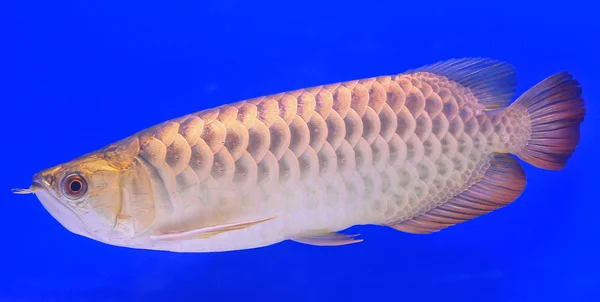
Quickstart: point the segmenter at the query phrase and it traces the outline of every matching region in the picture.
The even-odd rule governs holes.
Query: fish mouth
[[[48,182],[44,180],[40,173],[36,173],[33,177],[32,182],[31,191],[36,192],[36,190],[43,189],[45,190],[49,184]]]
[[[78,214],[70,207],[62,202],[53,192],[49,186],[50,185],[39,173],[34,175],[31,187],[29,190],[37,196],[43,206],[50,214],[57,221],[64,227],[71,232],[88,238],[93,238],[92,233]]]

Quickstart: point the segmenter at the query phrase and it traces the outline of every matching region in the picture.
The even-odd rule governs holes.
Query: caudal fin
[[[518,157],[536,167],[551,170],[558,170],[565,167],[567,161],[573,153],[580,140],[580,125],[583,121],[586,112],[581,94],[581,88],[577,80],[573,80],[573,75],[563,72],[545,79],[519,97],[511,106],[524,106],[530,116],[531,134],[529,139],[524,148],[516,153]]]

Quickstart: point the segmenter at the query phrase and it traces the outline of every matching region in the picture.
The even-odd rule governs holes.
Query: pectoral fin
[[[359,234],[350,235],[333,232],[326,232],[322,233],[297,237],[292,238],[291,240],[301,243],[318,246],[338,246],[356,243],[362,242],[362,239],[355,239]]]
[[[157,235],[151,235],[151,238],[155,240],[162,240],[166,241],[183,240],[206,239],[219,234],[225,232],[243,229],[250,227],[254,225],[274,219],[276,217],[272,217],[264,219],[227,224],[211,226],[182,232],[169,233]]]

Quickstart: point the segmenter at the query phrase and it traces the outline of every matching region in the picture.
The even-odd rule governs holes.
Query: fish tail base
[[[561,72],[545,79],[519,97],[510,107],[524,109],[529,117],[529,136],[527,142],[515,154],[521,159],[536,167],[549,170],[559,170],[565,167],[567,162],[575,150],[580,140],[580,125],[583,121],[586,112],[581,94],[581,88],[577,80],[573,79],[572,75],[565,72]]]

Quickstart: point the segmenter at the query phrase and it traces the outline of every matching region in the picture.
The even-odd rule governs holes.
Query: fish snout
[[[33,194],[42,189],[42,190],[46,188],[44,184],[45,182],[43,177],[40,173],[36,173],[33,177],[31,186],[27,189],[15,188],[17,189],[12,189],[13,193],[18,194]]]
[[[33,176],[32,181],[32,187],[43,187],[44,180],[43,179],[42,175],[39,173],[37,173]]]

